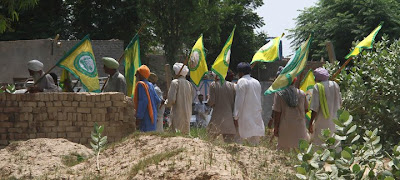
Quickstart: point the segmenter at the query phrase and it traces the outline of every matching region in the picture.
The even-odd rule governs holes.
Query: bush
[[[391,147],[398,143],[396,142],[400,137],[400,79],[400,41],[389,42],[386,37],[382,37],[382,41],[374,43],[374,49],[366,51],[353,60],[353,66],[348,66],[346,71],[342,71],[338,78],[343,100],[343,108],[351,113],[355,118],[355,122],[361,129],[366,130],[373,127],[381,129],[382,142],[385,150],[391,151]],[[339,64],[327,64],[327,68],[333,73],[338,69]]]
[[[320,146],[315,146],[304,140],[300,140],[299,147],[300,152],[297,157],[302,163],[296,166],[297,173],[296,176],[300,179],[374,179],[391,180],[395,178],[400,178],[400,146],[395,146],[392,156],[386,153],[391,160],[389,164],[391,167],[385,167],[384,162],[384,156],[380,142],[380,136],[378,136],[378,128],[372,131],[368,130],[363,134],[362,142],[360,136],[357,132],[357,126],[353,121],[352,116],[346,111],[338,111],[338,119],[333,120],[337,127],[337,131],[330,135],[329,129],[323,130],[320,137],[324,143]]]

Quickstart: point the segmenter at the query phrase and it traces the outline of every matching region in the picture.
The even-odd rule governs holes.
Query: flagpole
[[[346,66],[353,58],[353,56],[348,59],[347,60],[340,68],[339,70],[335,72],[335,73],[331,78],[331,80],[335,79],[335,78]]]
[[[101,89],[101,91],[102,93],[104,89],[106,84],[107,84],[107,83],[109,79],[109,77],[107,77],[107,78],[103,85]],[[137,33],[135,34],[138,34],[142,31],[146,24],[145,22],[139,29]],[[125,54],[125,51],[124,51],[118,60],[118,62],[119,64],[122,60]]]

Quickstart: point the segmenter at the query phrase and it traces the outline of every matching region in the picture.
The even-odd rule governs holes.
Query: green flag
[[[307,59],[308,59],[309,49],[312,39],[312,33],[309,37],[297,50],[294,57],[289,61],[281,72],[279,76],[277,77],[273,83],[265,93],[264,92],[265,95],[274,93],[275,92],[280,91],[288,87],[292,82],[295,77],[301,73],[306,65]]]
[[[134,93],[136,83],[136,79],[135,74],[138,68],[141,66],[140,53],[139,35],[137,33],[130,42],[127,47],[126,46],[124,57],[125,55],[125,75],[127,86],[127,96],[132,97]]]
[[[87,35],[67,53],[58,61],[57,66],[58,66],[67,70],[77,78],[82,82],[84,88],[89,92],[100,92],[97,68],[95,59],[93,53],[91,42],[88,35]]]

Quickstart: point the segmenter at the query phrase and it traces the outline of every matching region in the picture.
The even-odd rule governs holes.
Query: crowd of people
[[[136,112],[136,124],[139,130],[144,132],[153,131],[163,132],[163,116],[165,108],[171,108],[170,121],[170,130],[186,134],[190,134],[190,121],[192,114],[196,114],[196,127],[205,127],[210,137],[215,138],[221,134],[225,142],[235,142],[239,143],[247,142],[256,146],[265,134],[265,128],[262,113],[262,95],[260,82],[250,76],[251,66],[246,62],[242,62],[237,65],[238,81],[233,84],[234,74],[230,69],[222,82],[220,76],[214,75],[215,79],[210,86],[210,92],[205,101],[202,93],[197,96],[198,100],[192,109],[193,100],[197,94],[192,84],[185,78],[189,72],[188,67],[181,63],[176,63],[172,66],[176,77],[171,81],[168,91],[164,94],[157,85],[158,77],[144,64],[137,69],[135,76],[137,80],[133,96]],[[295,78],[290,86],[274,94],[273,113],[268,126],[274,128],[274,134],[278,139],[277,148],[286,151],[297,147],[300,139],[310,140],[317,144],[322,144],[318,137],[322,129],[330,129],[333,133],[335,129],[333,119],[341,105],[341,96],[339,87],[337,83],[329,80],[329,75],[327,70],[323,68],[314,69],[316,84],[313,89],[311,103],[307,101],[306,94],[294,86],[297,79]],[[61,90],[57,85],[57,79],[43,72],[43,64],[37,60],[28,61],[28,69],[36,85],[28,88],[29,93],[44,92],[57,92]],[[104,72],[109,75],[109,79],[105,85],[103,92],[120,92],[126,94],[126,84],[125,77],[118,71],[119,63],[113,58],[106,57],[102,59],[104,66]],[[312,109],[312,115],[307,128],[305,114]],[[207,123],[207,117],[212,108],[210,123]],[[279,68],[278,75],[283,68]]]

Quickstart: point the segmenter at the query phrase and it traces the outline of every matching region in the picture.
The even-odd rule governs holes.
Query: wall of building
[[[25,94],[8,94],[2,93],[0,96],[0,148],[8,145],[10,141],[25,140],[35,138],[64,138],[77,143],[88,145],[91,139],[90,134],[93,129],[94,123],[105,126],[103,135],[108,136],[108,142],[112,142],[117,141],[135,131],[135,124],[134,109],[132,99],[120,93],[47,93]]]
[[[63,40],[59,41],[61,45],[56,45],[52,39],[39,39],[37,40],[29,40],[7,41],[0,41],[0,72],[2,72],[2,76],[0,76],[0,83],[13,83],[13,78],[25,78],[30,77],[27,68],[27,63],[29,60],[36,59],[44,63],[44,70],[46,71],[56,64],[63,55],[70,50],[73,46],[79,42],[78,40],[73,40],[67,41]],[[103,65],[100,59],[105,56],[112,57],[117,59],[122,55],[124,48],[123,40],[92,40],[92,46],[96,61],[99,75],[102,77],[106,76],[103,70]],[[57,67],[51,71],[60,75],[62,69]],[[121,65],[121,70],[124,68]]]

